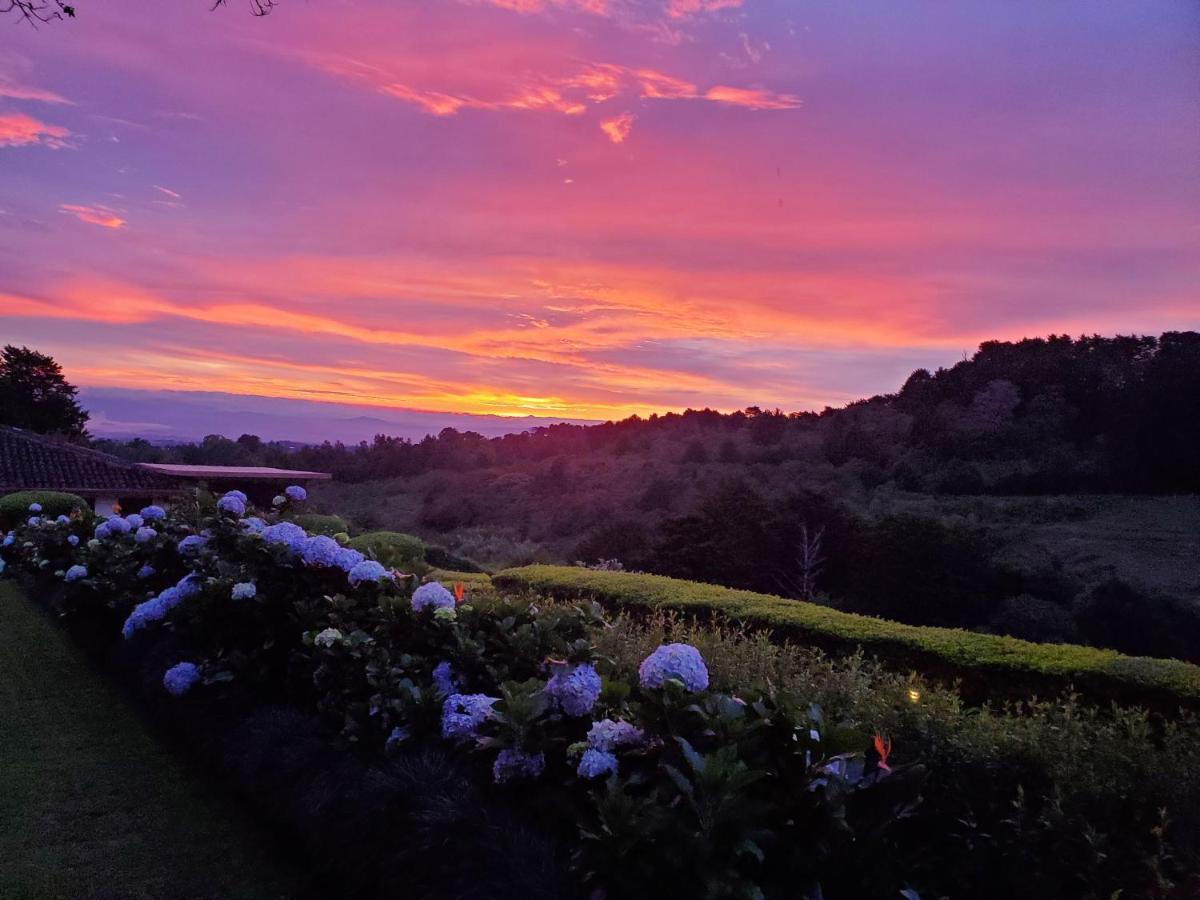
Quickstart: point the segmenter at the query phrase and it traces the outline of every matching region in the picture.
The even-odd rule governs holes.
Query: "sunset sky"
[[[914,367],[952,364],[983,340],[1062,332],[1115,334],[1200,327],[1200,5],[1193,0],[915,3],[758,0],[307,0],[284,0],[268,18],[252,18],[241,3],[210,13],[208,0],[78,0],[79,18],[34,29],[0,20],[0,339],[53,353],[76,383],[97,388],[210,391],[438,411],[606,418],[695,406],[817,408],[896,388]]]

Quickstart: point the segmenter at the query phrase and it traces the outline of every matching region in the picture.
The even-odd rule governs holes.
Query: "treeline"
[[[1052,337],[983,344],[972,358],[938,371],[916,370],[899,391],[816,413],[786,413],[753,407],[726,415],[709,409],[633,418],[594,426],[555,425],[493,439],[451,428],[417,442],[380,435],[370,442],[299,447],[246,435],[234,440],[212,435],[194,446],[155,447],[144,441],[95,443],[110,452],[141,461],[299,467],[332,472],[338,480],[349,482],[412,476],[439,470],[457,472],[502,468],[535,469],[554,457],[577,461],[593,456],[639,455],[666,464],[774,465],[794,460],[845,467],[868,489],[890,481],[903,490],[948,494],[1175,493],[1200,491],[1200,467],[1194,463],[1200,440],[1200,333],[1174,332],[1157,337]]]

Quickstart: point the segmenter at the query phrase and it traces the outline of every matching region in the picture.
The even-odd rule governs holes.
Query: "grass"
[[[1041,644],[947,628],[921,627],[838,611],[817,605],[774,596],[652,575],[597,571],[574,567],[533,565],[497,573],[492,579],[497,588],[535,591],[559,597],[584,596],[621,610],[670,610],[706,617],[711,616],[764,629],[777,637],[837,652],[862,651],[901,669],[914,669],[938,678],[957,679],[965,694],[987,699],[1011,699],[1059,692],[1071,686],[1093,700],[1140,704],[1167,712],[1200,708],[1200,667],[1178,661],[1125,656],[1110,650],[1068,644]]]
[[[7,900],[78,898],[172,898],[178,900],[298,897],[296,875],[278,859],[263,837],[238,820],[234,809],[207,791],[171,755],[110,686],[90,668],[69,640],[12,583],[0,583],[0,895]]]

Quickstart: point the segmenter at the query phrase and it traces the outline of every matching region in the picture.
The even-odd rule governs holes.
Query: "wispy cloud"
[[[667,15],[672,18],[680,19],[707,12],[713,12],[725,9],[732,9],[741,7],[743,0],[669,0],[666,11]]]
[[[70,146],[66,140],[70,134],[68,128],[43,122],[23,113],[0,113],[0,147],[18,147],[32,145],[42,145],[55,149],[61,149]]]
[[[72,215],[83,222],[109,229],[120,229],[125,226],[126,221],[109,208],[101,205],[64,204],[59,207],[60,212]]]
[[[709,89],[704,95],[705,99],[721,103],[739,106],[755,110],[778,109],[789,109],[799,107],[802,103],[801,99],[794,95],[774,92],[763,89],[747,89],[718,85]]]
[[[52,104],[68,104],[72,101],[54,92],[30,86],[19,84],[0,75],[0,98],[40,102]]]
[[[181,194],[169,188],[155,184],[151,186],[157,191],[173,199],[181,199]]]

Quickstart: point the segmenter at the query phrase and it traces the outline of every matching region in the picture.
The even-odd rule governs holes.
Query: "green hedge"
[[[0,526],[10,528],[30,515],[28,509],[31,504],[38,503],[44,508],[41,515],[56,518],[60,515],[70,515],[77,511],[87,513],[91,507],[83,498],[71,493],[47,491],[21,491],[0,497]]]
[[[349,546],[359,551],[389,567],[399,568],[407,572],[423,573],[426,569],[425,560],[425,545],[420,539],[412,535],[388,531],[367,532],[350,540]]]
[[[916,670],[932,677],[958,681],[965,697],[972,701],[1019,699],[1058,693],[1069,687],[1096,701],[1143,705],[1167,714],[1177,714],[1181,707],[1200,710],[1200,667],[1180,661],[1126,656],[1110,650],[1068,644],[1042,644],[948,628],[920,627],[838,611],[807,602],[652,575],[596,571],[575,567],[535,565],[502,571],[492,577],[498,589],[529,590],[559,597],[589,597],[609,606],[627,609],[668,609],[705,616],[717,615],[750,626],[766,627],[774,636],[840,653],[859,648],[890,665]]]
[[[309,534],[332,536],[350,531],[348,525],[344,519],[335,515],[326,515],[311,513],[304,513],[292,517],[292,521],[306,530]]]

